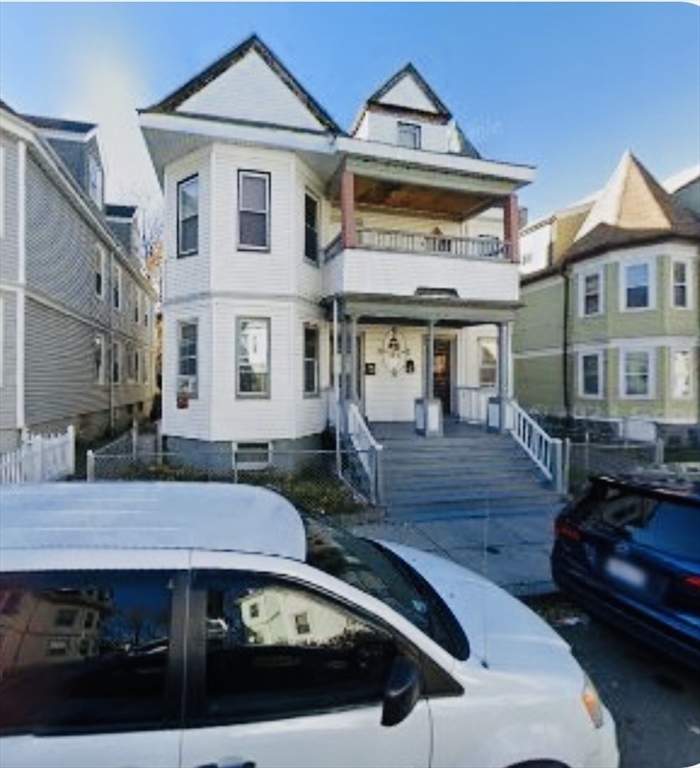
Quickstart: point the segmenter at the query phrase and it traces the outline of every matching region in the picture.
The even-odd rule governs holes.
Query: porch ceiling
[[[466,301],[444,297],[407,297],[367,294],[345,294],[338,297],[341,309],[345,314],[355,317],[360,321],[397,322],[409,320],[420,323],[433,322],[437,324],[457,327],[490,323],[501,323],[515,320],[517,309],[522,306],[521,302]],[[333,297],[329,297],[321,301],[330,320],[333,312]]]

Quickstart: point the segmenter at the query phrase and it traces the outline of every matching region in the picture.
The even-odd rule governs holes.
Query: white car
[[[248,486],[162,483],[68,483],[4,488],[0,492],[0,765],[5,767],[198,768],[333,768],[430,766],[434,768],[614,767],[619,763],[614,722],[564,642],[525,606],[479,575],[442,559],[407,547],[356,538],[318,518],[301,515],[288,501],[269,491]]]

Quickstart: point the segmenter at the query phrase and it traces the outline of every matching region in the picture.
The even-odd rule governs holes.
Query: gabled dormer
[[[30,115],[21,115],[22,119],[32,124],[57,154],[78,184],[100,210],[104,208],[104,168],[97,138],[97,126],[91,123]]]
[[[479,154],[456,123],[451,112],[439,98],[413,65],[409,63],[377,90],[364,104],[350,133],[356,138],[413,149],[433,152],[459,154],[477,158]]]

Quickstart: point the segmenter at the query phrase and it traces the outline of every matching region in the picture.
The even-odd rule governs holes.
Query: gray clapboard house
[[[14,449],[26,434],[60,430],[72,423],[79,437],[88,439],[129,422],[132,417],[149,412],[155,388],[154,363],[155,358],[154,307],[157,296],[130,243],[134,241],[135,209],[128,206],[104,206],[104,171],[94,124],[21,115],[0,101],[0,453]]]

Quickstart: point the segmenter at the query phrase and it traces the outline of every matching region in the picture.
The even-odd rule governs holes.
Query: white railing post
[[[665,449],[664,442],[662,438],[657,438],[654,448],[655,448],[654,457],[654,463],[658,465],[664,464],[665,456]]]
[[[86,457],[86,478],[87,482],[94,482],[95,478],[95,454],[93,450],[88,450]]]
[[[71,476],[75,474],[75,429],[72,424],[68,426],[67,435],[68,450],[67,453],[67,464],[68,474]]]

